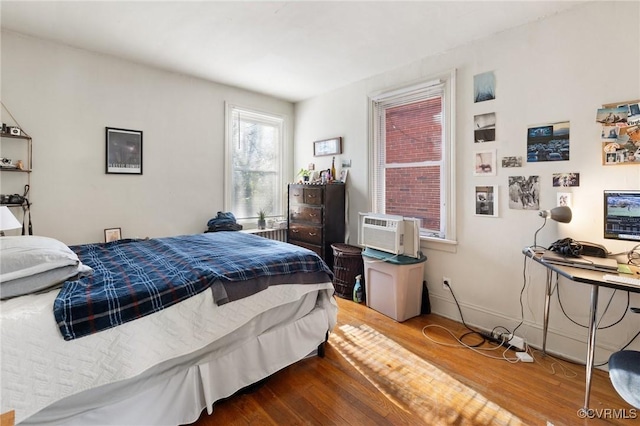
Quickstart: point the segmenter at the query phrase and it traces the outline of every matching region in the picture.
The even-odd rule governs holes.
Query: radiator
[[[269,239],[283,242],[287,242],[287,229],[266,229],[262,230],[258,229],[251,229],[247,230],[240,231],[242,232],[251,233],[258,236]]]

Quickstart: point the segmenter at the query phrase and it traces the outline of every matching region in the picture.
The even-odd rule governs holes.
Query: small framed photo
[[[106,168],[105,172],[108,174],[135,174],[142,175],[142,152],[143,132],[141,131],[106,127]]]
[[[340,173],[340,181],[344,183],[348,182],[347,181],[348,173],[348,169],[342,169]]]
[[[571,208],[572,206],[572,193],[562,192],[558,192],[557,195],[557,206],[566,206]]]
[[[496,176],[496,150],[488,150],[486,151],[478,151],[474,152],[474,176]]]
[[[498,217],[498,186],[475,186],[475,215],[477,216]]]
[[[476,143],[491,142],[496,140],[496,113],[485,113],[487,114],[474,115],[474,142]]]
[[[104,230],[105,239],[105,243],[116,241],[121,239],[121,228],[109,228]]]
[[[491,100],[496,99],[496,85],[495,76],[493,71],[478,74],[473,77],[474,87],[474,103],[482,102]]]
[[[552,173],[552,187],[575,187],[580,186],[580,173]]]
[[[330,139],[324,140],[314,142],[314,156],[319,156],[336,155],[342,153],[342,137],[338,137]]]
[[[522,156],[509,156],[505,157],[502,157],[501,163],[503,168],[522,167],[523,161],[523,160]]]

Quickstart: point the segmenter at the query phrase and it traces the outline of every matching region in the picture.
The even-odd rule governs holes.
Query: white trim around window
[[[421,240],[449,244],[456,244],[456,213],[455,118],[455,107],[456,69],[415,83],[392,88],[371,94],[369,98],[369,160],[372,177],[369,181],[368,192],[370,196],[372,211],[384,214],[384,202],[385,186],[383,174],[385,167],[394,167],[384,164],[384,124],[381,119],[380,113],[382,109],[392,106],[405,104],[424,99],[437,93],[442,97],[442,144],[441,201],[441,229],[431,233],[421,232]]]

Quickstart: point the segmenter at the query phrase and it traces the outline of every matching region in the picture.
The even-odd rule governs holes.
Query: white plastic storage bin
[[[363,259],[365,275],[365,290],[367,306],[390,317],[399,322],[420,315],[421,311],[423,281],[424,277],[424,267],[426,258],[417,259],[402,257],[409,260],[404,260],[412,263],[394,263],[384,260],[379,257],[372,257],[366,255],[380,252],[368,250],[363,251]]]

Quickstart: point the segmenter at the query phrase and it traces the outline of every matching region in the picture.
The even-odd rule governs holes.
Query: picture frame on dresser
[[[127,174],[142,175],[143,171],[143,144],[143,131],[135,130],[106,127],[106,157],[105,174]]]

